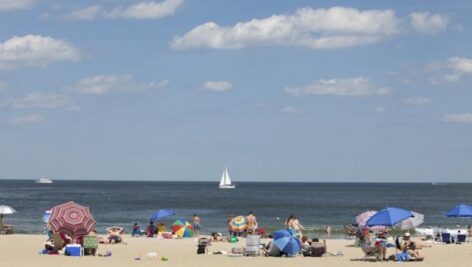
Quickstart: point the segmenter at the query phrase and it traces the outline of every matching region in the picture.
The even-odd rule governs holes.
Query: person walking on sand
[[[246,217],[247,227],[247,233],[252,235],[255,234],[256,230],[258,226],[257,220],[256,217],[252,211],[250,211]]]
[[[201,227],[201,220],[199,216],[195,213],[192,218],[192,224],[195,235],[196,236],[198,237],[200,233]]]

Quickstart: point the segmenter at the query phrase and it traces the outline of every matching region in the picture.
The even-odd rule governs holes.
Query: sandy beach
[[[179,239],[171,240],[152,238],[133,238],[125,236],[126,244],[107,245],[101,244],[97,253],[104,253],[109,250],[113,253],[111,257],[88,256],[84,257],[70,257],[58,255],[38,255],[41,250],[45,237],[40,235],[22,235],[18,234],[0,236],[0,255],[2,267],[33,266],[86,266],[90,267],[101,266],[221,266],[229,267],[234,266],[300,266],[370,266],[374,265],[393,266],[403,263],[393,262],[379,262],[375,263],[355,260],[362,258],[363,254],[360,249],[352,246],[355,240],[328,240],[328,251],[333,252],[342,251],[345,256],[328,256],[319,258],[298,256],[294,258],[255,257],[231,257],[227,255],[211,255],[213,251],[229,250],[233,247],[242,247],[246,243],[242,238],[237,244],[221,243],[214,243],[210,246],[208,255],[196,255],[196,239]],[[472,260],[472,244],[467,243],[462,245],[450,244],[452,245],[432,244],[432,248],[425,248],[420,251],[426,258],[424,262],[413,262],[405,264],[417,266],[471,266]],[[146,254],[150,252],[158,253],[158,258],[150,258]],[[169,259],[165,262],[160,260],[163,255]],[[388,254],[394,253],[394,249],[390,248]],[[139,256],[141,260],[134,260]]]

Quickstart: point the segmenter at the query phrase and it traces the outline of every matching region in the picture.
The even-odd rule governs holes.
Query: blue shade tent
[[[404,220],[414,216],[414,214],[410,211],[400,208],[388,207],[386,208],[381,210],[371,217],[366,223],[367,226],[386,226],[391,227],[396,224],[403,221]]]
[[[172,216],[176,214],[173,210],[159,210],[153,214],[150,218],[151,221],[153,221],[161,219],[167,217]]]
[[[469,218],[472,217],[472,206],[467,205],[463,204],[460,204],[450,209],[445,215],[447,217],[465,218]]]
[[[301,248],[300,240],[294,236],[293,236],[291,232],[287,230],[280,230],[273,233],[274,239],[274,243],[281,252],[286,254],[289,256],[295,256],[300,252]]]

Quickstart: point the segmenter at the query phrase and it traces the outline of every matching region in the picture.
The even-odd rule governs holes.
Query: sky
[[[36,179],[45,175],[52,179],[107,180],[219,181],[223,167],[228,166],[233,181],[382,182],[470,182],[472,177],[472,16],[472,1],[410,0],[372,1],[172,0],[147,1],[111,0],[57,1],[51,0],[0,0],[0,179]]]

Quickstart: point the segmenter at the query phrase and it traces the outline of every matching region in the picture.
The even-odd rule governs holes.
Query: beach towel
[[[406,252],[402,252],[404,253],[400,253],[396,254],[396,260],[398,261],[405,262],[410,260],[411,259],[410,255]]]

